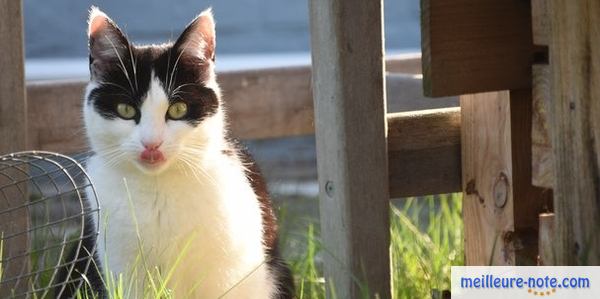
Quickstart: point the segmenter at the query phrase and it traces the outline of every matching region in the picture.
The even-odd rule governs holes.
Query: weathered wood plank
[[[551,102],[551,74],[549,65],[533,65],[532,69],[533,75],[533,85],[532,89],[533,105],[532,128],[532,184],[539,187],[552,188],[554,179],[552,155],[552,144],[550,134],[550,127],[551,123],[548,118],[550,115],[548,110]]]
[[[320,206],[322,238],[327,254],[324,258],[324,270],[328,289],[335,288],[336,298],[360,298],[369,297],[390,298],[389,241],[389,202],[387,164],[385,92],[382,25],[383,1],[343,0],[310,0],[310,14],[317,157],[320,191]]]
[[[237,137],[243,139],[257,139],[314,134],[314,122],[310,67],[301,67],[220,73],[218,78],[222,87],[232,132]],[[28,111],[30,148],[68,153],[74,153],[86,150],[86,141],[80,118],[83,93],[86,81],[39,81],[27,83],[29,107]],[[432,99],[422,96],[422,81],[420,75],[390,74],[387,77],[388,103],[388,111],[396,112],[458,106],[458,98]]]
[[[555,235],[555,218],[553,213],[543,213],[539,215],[539,254],[538,265],[543,266],[548,266],[555,265],[554,249],[555,249],[554,241]]]
[[[460,136],[461,132],[460,108],[449,108],[388,114],[388,152],[390,197],[404,197],[457,192],[461,190]]]
[[[512,265],[535,264],[537,255],[537,216],[542,209],[541,191],[531,186],[531,94],[529,90],[487,93],[461,96],[462,130],[462,185],[464,193],[463,214],[465,225],[465,249],[467,265]]]
[[[600,237],[597,232],[600,225],[600,34],[600,3],[596,0],[553,0],[551,6],[551,23],[550,58],[552,70],[552,103],[551,110],[555,184],[554,189],[554,204],[556,239],[555,256],[557,265],[600,265]]]
[[[24,68],[23,12],[22,7],[22,1],[14,0],[0,0],[0,142],[0,154],[23,150],[27,149],[27,104],[25,91]],[[0,232],[8,234],[20,231],[26,231],[29,226],[27,210],[22,209],[3,215],[0,219]],[[29,250],[29,241],[26,235],[6,240],[0,240],[4,248],[2,259],[14,256],[20,256]],[[0,195],[0,211],[22,205],[24,198],[23,193],[27,194],[27,186],[21,186],[20,192],[14,192],[16,188],[5,188]],[[11,280],[28,271],[29,263],[27,258],[16,258],[2,265],[2,280]],[[26,291],[29,283],[23,279],[15,282],[6,284],[0,284],[0,297],[7,298],[13,289],[17,294]],[[0,179],[0,186],[12,180],[8,176],[14,176],[15,172],[7,170]]]
[[[532,20],[532,27],[533,43],[536,45],[549,45],[550,35],[551,30],[550,25],[549,10],[550,2],[553,0],[531,0]]]
[[[530,1],[514,0],[421,0],[422,58],[425,94],[434,97],[500,90],[526,88],[530,86],[532,54],[531,17]]]

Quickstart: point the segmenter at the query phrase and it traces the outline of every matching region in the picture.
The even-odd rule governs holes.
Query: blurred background
[[[219,1],[191,0],[166,1],[158,0],[130,0],[126,1],[112,0],[55,0],[51,1],[24,0],[27,73],[29,79],[79,78],[87,76],[87,44],[86,35],[88,10],[91,5],[95,5],[108,14],[136,43],[162,43],[170,39],[175,40],[186,24],[205,8],[212,7],[217,23],[217,69],[224,70],[310,63],[310,44],[307,0],[223,0]],[[419,0],[385,0],[386,51],[393,53],[420,51],[419,15]]]

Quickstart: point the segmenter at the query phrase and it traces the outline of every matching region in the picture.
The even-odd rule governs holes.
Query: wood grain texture
[[[532,95],[533,99],[532,134],[532,185],[545,188],[553,188],[553,183],[554,177],[553,168],[552,145],[550,133],[550,127],[551,123],[550,119],[549,106],[551,102],[551,74],[549,65],[533,65],[532,69],[533,77]]]
[[[388,148],[390,197],[404,197],[459,192],[461,188],[460,136],[461,132],[460,108],[448,108],[388,114]]]
[[[552,213],[543,213],[539,215],[539,254],[538,265],[543,266],[548,266],[555,265],[555,256],[554,251],[555,247],[554,243],[555,235],[555,215]]]
[[[324,273],[329,291],[333,285],[337,298],[372,298],[376,294],[381,298],[390,298],[389,229],[389,203],[387,163],[385,91],[382,25],[383,1],[343,0],[310,0],[310,14],[317,158],[320,192],[320,208],[323,245],[328,253],[324,257]],[[367,290],[360,286],[369,286]]]
[[[24,69],[23,11],[21,0],[0,0],[0,122],[0,154],[8,153],[27,149],[27,104],[25,92]],[[27,209],[19,209],[0,217],[0,233],[4,232],[8,235],[15,232],[28,230],[29,226]],[[15,188],[4,188],[1,195],[0,211],[22,205],[27,198],[27,186],[20,186],[21,190],[16,191]],[[8,240],[0,240],[4,248],[2,259],[11,256],[21,256],[29,250],[29,240],[25,234]],[[29,263],[27,258],[18,258],[2,265],[2,280],[9,280],[29,271]],[[8,298],[12,290],[18,294],[27,290],[28,286],[26,280],[19,280],[16,284],[0,285],[0,298]],[[7,170],[2,175],[0,179],[0,186],[5,186],[17,173]]]
[[[25,93],[24,68],[24,50],[22,8],[22,1],[2,0],[0,3],[0,54],[0,65],[1,69],[0,78],[0,154],[23,150],[27,148],[27,136],[26,132],[27,128],[26,113],[27,105]]]
[[[228,109],[228,119],[235,136],[251,139],[269,138],[279,136],[290,136],[310,134],[314,132],[314,122],[311,83],[311,73],[309,67],[297,67],[238,72],[221,73],[218,78],[224,95],[224,100]]]
[[[549,45],[551,30],[549,12],[550,2],[553,0],[531,0],[532,22],[532,27],[533,43],[536,45]]]
[[[535,264],[537,255],[537,216],[541,211],[543,204],[541,191],[531,186],[531,95],[529,89],[520,91],[487,93],[461,96],[462,130],[462,185],[464,193],[463,214],[465,225],[465,252],[467,265],[512,265]]]
[[[600,265],[600,236],[597,231],[600,225],[600,2],[593,0],[572,1],[568,0],[553,0],[551,7],[551,23],[550,58],[552,70],[552,92],[553,103],[551,107],[552,137],[555,176],[554,197],[556,260],[557,265]]]
[[[438,97],[499,90],[526,88],[530,86],[532,54],[531,15],[530,1],[514,0],[421,0],[422,59],[424,80],[424,91],[427,96]]]

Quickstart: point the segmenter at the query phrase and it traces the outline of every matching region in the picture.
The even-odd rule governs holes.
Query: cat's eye
[[[188,110],[187,104],[183,102],[177,102],[173,104],[168,108],[168,116],[170,119],[177,120],[182,118],[187,114]]]
[[[117,112],[121,118],[126,119],[131,119],[135,117],[137,112],[136,113],[136,109],[132,106],[128,104],[123,103],[119,103],[117,106]]]

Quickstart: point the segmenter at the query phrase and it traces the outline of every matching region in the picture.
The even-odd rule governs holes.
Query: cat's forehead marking
[[[163,84],[153,71],[152,72],[150,78],[150,83],[147,92],[145,96],[142,100],[142,105],[141,107],[142,113],[146,112],[150,110],[162,110],[166,111],[169,103],[169,98],[163,86]]]

